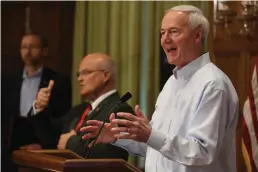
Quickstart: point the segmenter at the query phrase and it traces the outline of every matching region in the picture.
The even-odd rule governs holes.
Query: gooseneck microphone
[[[119,101],[108,113],[108,115],[114,111],[121,103],[124,103],[129,100],[132,96],[130,92],[125,93],[122,97],[121,97]],[[99,136],[106,122],[104,120],[103,123],[99,130],[99,131],[96,137],[93,142],[92,147],[88,149],[86,156],[85,154],[85,158],[86,160],[89,156],[91,152],[91,151],[93,148],[95,144],[95,143]]]

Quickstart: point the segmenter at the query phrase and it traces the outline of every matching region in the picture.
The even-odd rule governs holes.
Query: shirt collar
[[[26,69],[24,67],[23,73],[23,77],[22,75],[23,79],[26,78],[30,78],[34,77],[41,76],[43,69],[42,67],[40,68],[35,72],[36,73],[31,76],[28,76]]]
[[[91,103],[92,109],[93,111],[104,99],[113,94],[118,90],[115,89],[113,90],[112,90],[104,94],[99,97],[93,102]]]
[[[188,64],[187,65],[180,69],[179,69],[176,67],[173,71],[173,73],[176,79],[182,79],[187,80],[199,69],[205,65],[211,62],[210,59],[208,51],[207,53],[205,53],[199,57],[192,61]]]

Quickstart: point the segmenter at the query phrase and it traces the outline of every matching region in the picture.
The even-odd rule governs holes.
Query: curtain
[[[76,80],[77,80],[74,74],[77,69],[82,58],[89,53],[98,52],[107,53],[114,59],[117,64],[118,71],[117,82],[117,88],[121,95],[130,90],[133,96],[129,103],[133,108],[138,103],[144,114],[150,119],[155,107],[155,102],[159,92],[159,88],[160,44],[160,26],[164,11],[176,5],[183,4],[192,4],[202,9],[207,17],[211,2],[203,1],[201,2],[189,1],[137,1],[90,1],[84,2],[80,1],[76,1],[74,44],[73,63],[73,105],[77,104],[81,101]],[[139,165],[142,166],[144,160],[142,160]],[[131,162],[136,163],[133,159]]]

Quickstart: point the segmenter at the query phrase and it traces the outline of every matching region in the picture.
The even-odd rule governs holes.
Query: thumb
[[[101,143],[100,139],[98,139],[95,141],[95,145]],[[87,146],[90,148],[93,146],[94,140]]]
[[[92,147],[94,141],[90,142],[91,143],[87,146],[90,148]]]
[[[138,117],[143,118],[144,117],[145,119],[145,116],[141,111],[138,104],[137,106],[136,104],[135,108],[135,112]]]
[[[88,146],[90,148],[93,146],[94,140],[93,141],[92,140]],[[98,142],[100,141],[96,140],[95,144],[100,143]]]
[[[115,115],[116,114],[112,113],[109,118],[110,124],[112,120],[115,119]]]
[[[46,87],[50,90],[48,91],[51,91],[54,85],[54,80],[50,80],[49,83],[48,87]]]
[[[21,146],[20,149],[22,150],[24,150],[28,147],[24,146]]]

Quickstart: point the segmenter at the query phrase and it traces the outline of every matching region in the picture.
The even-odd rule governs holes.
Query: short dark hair
[[[42,48],[47,48],[48,46],[48,41],[42,34],[35,32],[31,32],[26,34],[23,36],[27,36],[31,35],[36,36],[40,38]]]

